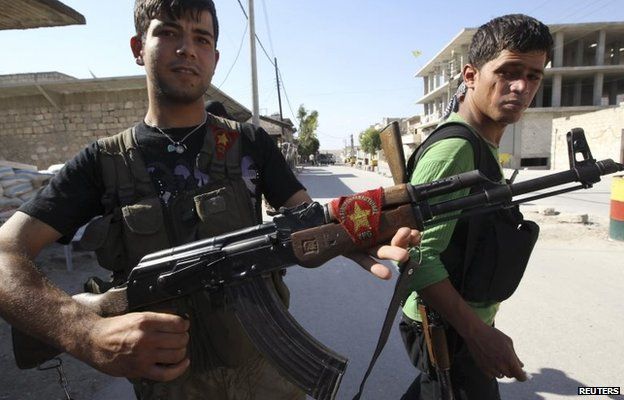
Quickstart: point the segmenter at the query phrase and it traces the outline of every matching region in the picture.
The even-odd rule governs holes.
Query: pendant
[[[169,144],[167,147],[167,152],[171,153],[174,152],[181,154],[185,152],[186,148],[187,147],[183,144],[179,143],[174,143],[176,144]]]

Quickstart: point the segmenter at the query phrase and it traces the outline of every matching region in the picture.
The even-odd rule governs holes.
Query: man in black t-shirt
[[[32,262],[41,249],[56,241],[67,243],[81,225],[106,211],[104,173],[100,159],[106,155],[99,142],[90,145],[76,156],[33,201],[27,204],[0,228],[0,315],[15,327],[51,344],[107,374],[162,382],[177,379],[188,369],[190,362],[186,349],[189,341],[189,321],[177,315],[157,312],[140,312],[104,318],[74,300],[47,280]],[[220,54],[216,49],[218,26],[213,0],[182,0],[171,2],[160,0],[137,0],[135,6],[136,35],[131,40],[131,48],[137,64],[146,67],[149,106],[143,121],[135,126],[133,139],[143,160],[160,206],[166,212],[170,204],[180,196],[210,184],[210,178],[196,163],[202,142],[214,127],[206,123],[207,115],[204,109],[203,96],[209,86]],[[281,154],[263,130],[256,129],[254,139],[241,135],[241,174],[253,202],[262,192],[274,208],[288,207],[312,201],[286,165]],[[405,248],[417,240],[417,233],[404,228],[398,231],[390,246],[382,246],[373,254],[378,258],[404,260],[408,257]],[[389,270],[366,255],[358,253],[351,258],[378,277],[389,278]],[[258,386],[250,389],[254,398],[278,398],[281,382],[263,378],[266,387],[260,396]],[[243,372],[237,382],[248,382],[252,377]],[[279,398],[302,398],[301,393]],[[174,398],[161,393],[159,398]],[[206,398],[199,394],[190,398]]]

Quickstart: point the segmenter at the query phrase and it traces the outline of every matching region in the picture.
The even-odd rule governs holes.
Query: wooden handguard
[[[416,228],[417,222],[414,217],[411,205],[407,204],[394,209],[385,211],[381,213],[379,235],[373,241],[366,241],[356,244],[351,238],[342,225],[335,223],[295,232],[291,236],[293,251],[300,265],[307,267],[318,267],[334,257],[388,242],[400,227],[409,227]]]

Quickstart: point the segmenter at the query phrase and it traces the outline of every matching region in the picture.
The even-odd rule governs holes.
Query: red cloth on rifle
[[[332,200],[329,205],[333,215],[337,218],[339,222],[345,229],[356,244],[370,241],[374,242],[379,235],[380,223],[380,219],[382,208],[383,189],[379,188],[349,196],[345,196]]]

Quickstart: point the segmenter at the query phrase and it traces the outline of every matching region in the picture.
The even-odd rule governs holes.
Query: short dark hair
[[[162,14],[172,19],[178,19],[184,14],[190,13],[193,18],[198,19],[201,11],[207,11],[212,15],[215,46],[218,39],[219,31],[219,26],[215,6],[213,0],[136,0],[134,10],[134,19],[136,34],[141,37],[146,33],[151,20]]]
[[[537,19],[521,14],[511,14],[495,18],[478,28],[472,39],[468,52],[469,62],[476,68],[480,68],[487,62],[496,58],[504,50],[522,53],[541,51],[545,52],[549,61],[553,46],[553,40],[548,27]]]

